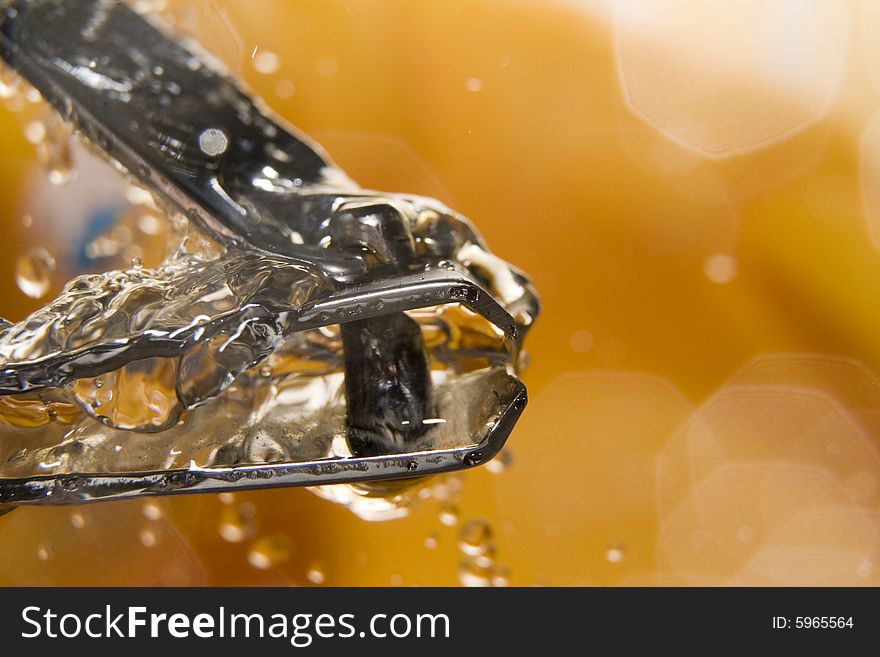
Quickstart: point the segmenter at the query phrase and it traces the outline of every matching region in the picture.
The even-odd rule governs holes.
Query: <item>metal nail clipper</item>
[[[90,387],[94,399],[59,427],[60,417],[44,426],[0,433],[0,505],[71,503],[144,495],[231,490],[253,487],[362,483],[452,471],[485,463],[499,451],[526,404],[526,389],[516,375],[523,340],[539,309],[529,278],[488,251],[481,237],[467,220],[433,199],[359,189],[319,147],[279,119],[198,47],[120,1],[19,0],[0,4],[0,54],[5,63],[35,89],[74,130],[140,186],[150,191],[166,211],[179,214],[226,248],[226,255],[214,261],[182,256],[153,273],[120,273],[112,290],[105,276],[68,284],[64,298],[0,332],[0,401],[9,404],[82,402],[84,387],[148,363],[168,364],[177,378],[172,409],[160,421],[123,432],[100,408],[101,391]],[[268,411],[235,416],[231,390],[260,391],[262,385],[272,389]],[[268,381],[253,373],[263,364],[292,350],[312,369],[287,371]],[[229,307],[210,303],[229,292]]]

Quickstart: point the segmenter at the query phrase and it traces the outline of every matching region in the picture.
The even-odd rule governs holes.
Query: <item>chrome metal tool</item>
[[[93,401],[63,427],[18,428],[0,434],[0,504],[71,503],[110,498],[254,487],[368,482],[449,471],[485,463],[500,449],[526,403],[526,391],[516,374],[523,337],[538,312],[538,300],[526,275],[491,254],[470,222],[432,199],[360,189],[315,145],[277,117],[200,49],[122,2],[99,0],[18,0],[0,4],[0,56],[83,137],[156,197],[170,213],[178,212],[225,246],[227,255],[219,262],[179,259],[150,275],[127,274],[111,293],[103,279],[68,285],[65,298],[0,332],[0,398],[10,403],[82,401],[81,384],[145,363],[172,363],[177,375],[175,412],[155,424],[121,430]],[[319,373],[293,371],[270,384],[280,406],[259,418],[218,420],[230,414],[229,387],[261,384],[250,372],[293,343],[299,345],[298,357],[324,364]],[[213,315],[198,305],[232,289],[233,306]],[[202,355],[223,375],[195,386]],[[125,312],[126,322],[103,321],[110,311]],[[321,383],[323,404],[305,383]],[[443,313],[450,306],[468,309],[457,313]],[[34,325],[51,327],[36,337]]]

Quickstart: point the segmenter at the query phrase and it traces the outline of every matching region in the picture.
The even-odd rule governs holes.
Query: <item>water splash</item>
[[[55,474],[63,491],[82,491],[85,475],[180,471],[178,478],[161,483],[170,490],[191,486],[193,470],[462,449],[481,443],[511,409],[520,412],[525,397],[515,375],[523,335],[538,309],[528,278],[488,251],[471,223],[434,200],[359,189],[320,149],[278,121],[236,85],[225,69],[193,44],[171,37],[124,5],[87,2],[75,10],[51,0],[46,6],[56,20],[46,21],[27,5],[0,13],[9,44],[3,55],[14,67],[29,63],[28,78],[79,135],[157,197],[135,200],[148,210],[85,246],[91,257],[130,258],[130,266],[71,279],[53,302],[0,332],[0,477],[22,479]],[[344,503],[389,517],[414,497],[399,486],[360,486],[324,491]],[[163,232],[155,206],[172,215],[181,242],[169,257],[147,267],[140,237]],[[31,132],[50,157],[50,172],[72,170],[64,140],[53,135],[58,121]],[[404,457],[394,464],[402,474],[418,476],[427,462]],[[473,450],[448,466],[477,465],[488,455]],[[233,473],[259,481],[261,470]],[[312,470],[332,473],[320,463]]]

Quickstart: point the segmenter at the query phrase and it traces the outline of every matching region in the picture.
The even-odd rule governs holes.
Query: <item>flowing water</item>
[[[34,13],[26,2],[3,11],[11,62],[24,69],[91,146],[129,176],[156,182],[154,210],[137,220],[141,233],[169,233],[173,250],[150,268],[138,254],[127,268],[72,278],[48,305],[0,332],[0,390],[4,431],[0,438],[0,476],[12,479],[59,476],[64,498],[51,489],[5,493],[4,501],[87,499],[105,494],[88,478],[115,475],[145,479],[144,491],[188,484],[186,469],[326,461],[310,469],[334,473],[332,459],[477,447],[501,420],[518,363],[523,333],[538,312],[528,279],[488,252],[471,224],[434,200],[360,190],[314,146],[289,133],[239,90],[223,68],[190,43],[190,51],[127,8],[93,3],[76,7],[47,1]],[[69,134],[54,122],[29,121],[25,136],[41,148],[51,184],[63,183],[59,161],[70,164]],[[41,248],[23,256],[17,278],[21,291],[36,298],[46,295],[54,262]],[[142,245],[118,222],[86,243],[84,253],[91,260]],[[470,268],[516,319],[510,317],[479,288],[431,289],[431,282]],[[26,81],[9,81],[7,96],[33,95]],[[136,186],[128,194],[151,206],[151,193]],[[231,471],[230,476],[267,479],[272,473]],[[496,326],[459,304],[469,298]],[[185,109],[195,104],[204,109],[197,119]],[[419,461],[411,460],[406,471],[419,471]],[[163,471],[181,472],[167,483]]]

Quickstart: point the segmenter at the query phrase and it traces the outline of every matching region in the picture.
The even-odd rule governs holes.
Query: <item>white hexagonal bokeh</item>
[[[846,582],[853,584],[875,583],[880,572],[876,551],[880,529],[876,507],[880,493],[880,450],[877,446],[880,380],[858,361],[819,354],[775,354],[754,359],[709,398],[675,434],[658,459],[659,568],[664,571],[751,585]],[[792,564],[796,562],[813,573],[814,580]]]
[[[835,95],[848,48],[851,15],[846,4],[831,0],[801,2],[797,0],[722,2],[707,2],[696,0],[617,0],[614,17],[618,71],[625,100],[635,114],[661,132],[685,146],[710,158],[723,158],[760,149],[796,133],[823,118]]]

